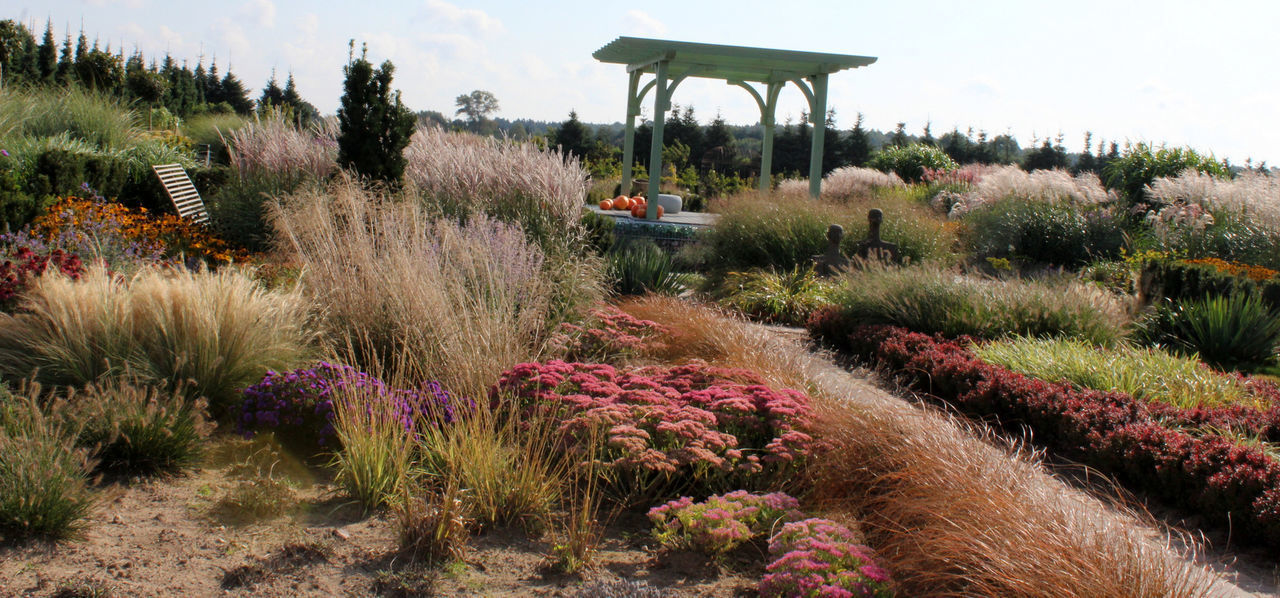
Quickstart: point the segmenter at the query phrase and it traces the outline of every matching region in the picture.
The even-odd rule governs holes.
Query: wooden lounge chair
[[[202,199],[184,168],[178,163],[153,165],[153,170],[159,178],[167,194],[173,203],[179,215],[201,224],[207,224],[209,216]]]

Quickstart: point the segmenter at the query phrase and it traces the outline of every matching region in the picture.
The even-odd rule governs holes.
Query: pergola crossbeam
[[[633,167],[635,118],[640,115],[641,102],[650,90],[655,90],[653,134],[650,151],[649,195],[657,196],[661,175],[664,121],[672,93],[688,77],[720,79],[749,91],[760,110],[763,129],[760,188],[766,191],[770,186],[773,138],[776,126],[775,117],[779,93],[786,84],[793,83],[804,94],[810,109],[810,119],[814,127],[810,160],[810,194],[816,197],[820,194],[822,155],[827,107],[828,75],[842,70],[866,66],[875,62],[875,57],[769,49],[626,37],[620,37],[593,53],[594,58],[603,62],[626,65],[629,76],[621,187],[625,191],[630,187]],[[656,218],[657,201],[650,201],[647,218]],[[647,73],[654,77],[642,86],[639,81]],[[752,83],[764,84],[763,95]]]

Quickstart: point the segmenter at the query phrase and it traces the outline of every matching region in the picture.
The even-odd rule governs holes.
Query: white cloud
[[[212,26],[213,31],[217,34],[217,38],[221,40],[230,51],[229,61],[233,61],[238,58],[243,59],[249,59],[254,55],[252,51],[254,47],[244,29],[241,25],[229,18],[220,18]]]
[[[277,11],[275,4],[272,0],[248,0],[241,7],[239,14],[245,19],[255,21],[261,26],[265,28],[274,28]]]
[[[441,23],[451,27],[462,27],[479,34],[498,34],[506,30],[503,24],[497,19],[478,9],[465,9],[441,0],[425,0],[427,18],[432,21]]]
[[[644,12],[639,10],[630,10],[624,16],[621,22],[621,30],[628,35],[643,35],[648,36],[665,35],[668,29],[666,25],[660,21]]]

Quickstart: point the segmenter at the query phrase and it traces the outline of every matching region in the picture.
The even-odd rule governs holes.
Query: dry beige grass
[[[22,314],[0,315],[0,372],[10,379],[25,378],[38,371],[37,379],[51,386],[80,386],[130,370],[137,375],[173,387],[184,384],[194,394],[207,397],[215,414],[226,413],[244,387],[259,380],[268,369],[283,369],[297,364],[311,353],[314,336],[309,327],[309,305],[299,292],[265,290],[248,274],[229,268],[216,273],[144,269],[126,280],[95,267],[77,282],[61,276],[45,276],[27,293]]]
[[[902,596],[1184,597],[1217,595],[1213,577],[1164,544],[1152,542],[1140,516],[1120,506],[1100,504],[1044,472],[1031,454],[984,441],[947,416],[912,406],[850,376],[795,343],[714,310],[673,299],[652,297],[625,302],[621,307],[635,316],[653,320],[679,331],[657,359],[703,358],[717,365],[754,368],[774,382],[810,391],[819,413],[819,433],[836,447],[811,470],[816,490],[813,499],[827,509],[861,517],[868,541],[899,581]]]
[[[460,396],[483,397],[502,371],[520,362],[535,359],[544,341],[553,290],[543,275],[544,254],[515,227],[475,215],[465,226],[434,220],[420,204],[366,189],[350,179],[338,179],[326,189],[302,191],[274,206],[274,222],[280,236],[290,244],[304,270],[301,282],[306,293],[321,307],[335,346],[357,349],[347,362],[367,370],[377,364],[395,364],[386,381],[409,386],[428,379],[440,380],[450,392]]]

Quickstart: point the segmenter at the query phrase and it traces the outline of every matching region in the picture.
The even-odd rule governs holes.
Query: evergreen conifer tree
[[[53,36],[52,25],[51,19],[47,24],[42,43],[40,45],[38,51],[38,64],[40,72],[40,80],[45,83],[52,83],[56,77],[57,71],[57,46]]]
[[[338,111],[339,129],[339,164],[362,176],[395,184],[401,180],[406,163],[402,153],[410,140],[416,120],[412,112],[402,104],[399,92],[393,92],[391,88],[394,67],[390,61],[385,61],[376,70],[367,59],[367,47],[359,59],[350,58],[344,69],[345,76],[344,91]]]

